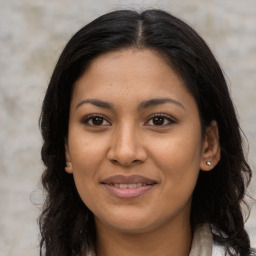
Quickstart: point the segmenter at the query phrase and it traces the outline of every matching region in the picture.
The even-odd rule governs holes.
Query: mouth
[[[139,183],[134,183],[132,184],[108,184],[108,185],[123,189],[127,189],[136,188],[149,185],[153,185],[151,184],[147,184],[143,183],[145,184]]]
[[[101,183],[107,191],[108,192],[113,196],[123,199],[129,199],[138,197],[143,195],[151,190],[157,183],[157,182],[151,179],[141,176],[137,175],[125,176],[120,175],[116,175],[103,180]]]

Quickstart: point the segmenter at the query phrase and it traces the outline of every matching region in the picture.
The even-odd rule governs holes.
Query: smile
[[[136,175],[128,176],[116,175],[118,176],[113,176],[103,180],[104,181],[100,183],[103,185],[107,192],[111,194],[111,195],[121,199],[130,199],[138,197],[143,195],[151,190],[157,183],[157,182],[148,178],[141,176]]]
[[[108,184],[110,185],[114,185],[112,186],[117,187],[123,189],[128,189],[140,187],[142,186],[146,186],[148,184],[137,183],[133,183],[135,184]]]

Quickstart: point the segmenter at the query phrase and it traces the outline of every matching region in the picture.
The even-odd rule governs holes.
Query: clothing
[[[223,247],[219,246],[214,243],[212,233],[209,224],[204,224],[204,225],[197,229],[196,230],[193,237],[192,245],[191,250],[189,256],[225,256],[225,251]]]
[[[228,256],[231,254],[227,254],[227,253],[224,246],[219,245],[214,242],[212,232],[209,224],[205,224],[195,230],[193,237],[193,239],[191,249],[189,256]],[[252,249],[250,254],[247,256],[256,256],[256,250]],[[92,254],[88,254],[88,256],[94,256],[94,253],[90,253]]]
[[[219,245],[214,242],[212,232],[209,224],[204,224],[204,225],[197,229],[194,234],[192,244],[191,250],[189,256],[226,256],[231,255],[226,252],[226,251],[224,246]],[[256,252],[252,250],[249,256],[256,256]]]

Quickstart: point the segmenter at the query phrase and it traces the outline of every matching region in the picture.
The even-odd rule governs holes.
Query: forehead
[[[115,51],[111,51],[100,55],[91,61],[86,70],[84,74],[93,72],[108,73],[120,72],[125,71],[125,73],[131,72],[135,75],[142,71],[146,72],[150,72],[153,74],[159,74],[167,68],[169,72],[172,68],[172,64],[164,54],[162,54],[155,50],[146,48],[141,49],[135,48],[126,48]],[[126,67],[129,66],[129,69]]]
[[[169,63],[167,63],[166,59],[157,52],[149,49],[138,49],[131,48],[123,50],[110,52],[101,55],[93,60],[82,75],[75,84],[73,95],[73,99],[77,100],[84,100],[84,98],[93,98],[108,99],[109,102],[121,100],[121,101],[136,100],[140,101],[147,100],[151,98],[162,98],[168,95],[173,98],[180,99],[184,98],[184,96],[192,98],[192,96],[188,91],[183,81],[178,74],[174,71]]]

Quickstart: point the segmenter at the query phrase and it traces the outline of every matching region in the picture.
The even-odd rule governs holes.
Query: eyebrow
[[[173,99],[169,98],[154,98],[156,99],[151,99],[140,103],[138,108],[139,110],[167,103],[171,103],[176,105],[184,109],[185,109],[184,105],[181,103]],[[80,107],[80,106],[84,104],[89,103],[96,106],[109,109],[114,109],[114,105],[111,103],[107,102],[97,99],[88,99],[81,101],[76,107],[76,109]]]
[[[141,104],[140,102],[139,109],[143,109],[154,106],[167,103],[171,103],[176,105],[184,109],[185,109],[184,105],[181,103],[173,99],[169,98],[158,98],[154,99],[151,99],[147,101],[142,102]]]
[[[88,99],[81,101],[76,107],[76,109],[80,107],[80,106],[84,104],[89,103],[96,106],[109,109],[113,109],[114,108],[113,104],[103,101],[96,99]]]

